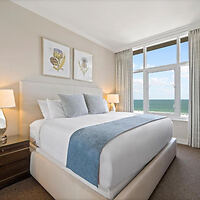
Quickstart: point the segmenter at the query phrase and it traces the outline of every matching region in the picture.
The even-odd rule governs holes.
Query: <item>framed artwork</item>
[[[92,55],[88,53],[74,49],[74,79],[84,81],[92,82]]]
[[[61,44],[51,41],[47,39],[43,38],[43,74],[46,75],[60,77],[67,78],[71,78],[70,67],[70,48]]]

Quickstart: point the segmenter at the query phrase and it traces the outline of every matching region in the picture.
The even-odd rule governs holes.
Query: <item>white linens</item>
[[[31,123],[30,126],[30,138],[34,141],[37,146],[39,146],[40,136],[40,129],[42,126],[42,124],[47,120],[45,119],[39,119],[41,120],[37,120]]]
[[[147,124],[131,130],[115,138],[104,147],[100,157],[99,188],[112,193],[110,196],[114,196],[131,180],[136,176],[153,157],[157,155],[170,140],[172,136],[172,123],[169,118],[165,118]],[[46,120],[42,123],[38,133],[37,142],[41,150],[49,155],[62,165],[66,166],[68,144],[71,135],[77,130],[81,128],[115,120],[126,117],[133,116],[133,113],[119,112],[109,112],[111,113],[99,114],[91,114],[73,118],[65,118]]]

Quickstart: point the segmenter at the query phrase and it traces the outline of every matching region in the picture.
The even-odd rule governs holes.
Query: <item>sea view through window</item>
[[[163,43],[157,44],[147,47],[140,48],[134,51],[133,52],[133,99],[134,111],[154,112],[163,113],[169,113],[173,115],[179,116],[188,114],[189,92],[189,84],[188,43],[188,37],[177,37],[176,39],[168,41]]]

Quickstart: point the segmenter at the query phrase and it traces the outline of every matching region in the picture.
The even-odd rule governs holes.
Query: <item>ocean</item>
[[[174,100],[169,99],[165,99],[163,100],[150,100],[149,103],[149,109],[150,111],[161,112],[174,112]],[[185,99],[184,99],[182,100],[181,101],[181,114],[188,114],[188,104],[189,100]],[[134,110],[138,111],[142,111],[143,109],[143,100],[134,100]]]

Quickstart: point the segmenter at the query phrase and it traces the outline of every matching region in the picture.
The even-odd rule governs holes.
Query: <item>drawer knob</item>
[[[4,149],[3,149],[0,151],[4,152]]]

